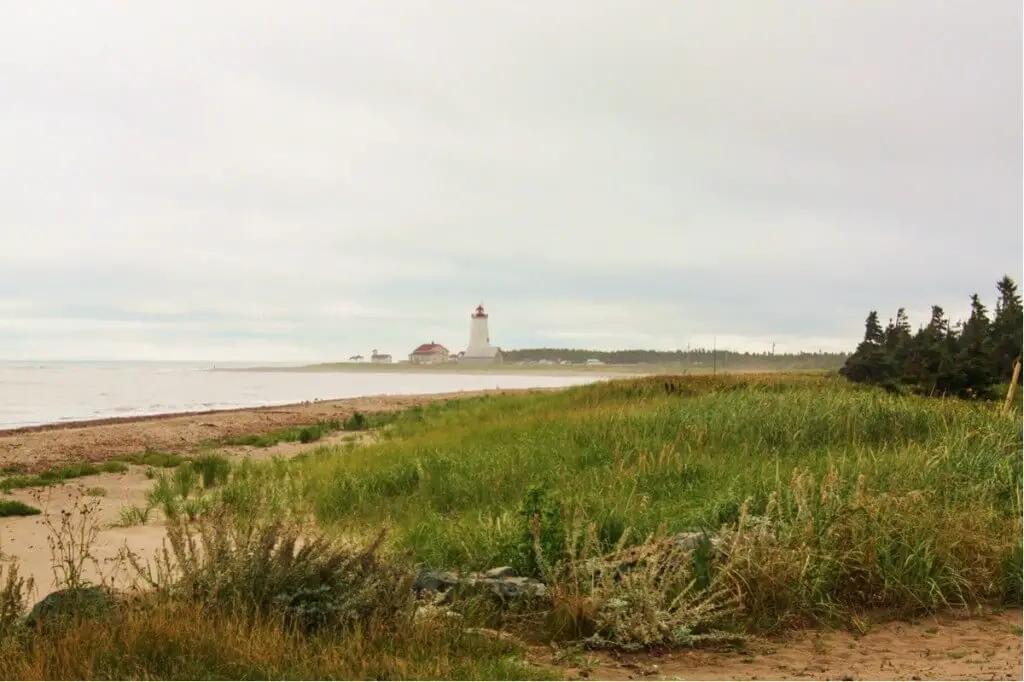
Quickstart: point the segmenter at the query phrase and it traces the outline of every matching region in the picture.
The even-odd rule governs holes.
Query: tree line
[[[994,396],[994,386],[1011,382],[1014,365],[1021,357],[1024,346],[1024,318],[1017,282],[1005,275],[996,285],[998,296],[993,316],[976,293],[970,297],[970,313],[967,320],[951,323],[941,306],[932,306],[930,321],[913,332],[905,310],[901,307],[885,328],[881,326],[877,311],[870,311],[866,320],[864,338],[839,372],[853,382],[877,385],[896,392],[908,391],[928,395],[949,395],[965,398]]]

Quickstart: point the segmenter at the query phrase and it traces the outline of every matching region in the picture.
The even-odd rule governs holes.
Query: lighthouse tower
[[[474,351],[485,351],[490,345],[488,322],[488,315],[485,311],[481,302],[471,316],[470,340],[467,349],[467,354],[471,354]]]
[[[489,317],[481,303],[471,315],[470,337],[468,347],[459,362],[490,364],[503,362],[500,349],[491,345],[489,334]]]

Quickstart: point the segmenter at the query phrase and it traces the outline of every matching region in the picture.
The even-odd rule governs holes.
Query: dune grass
[[[10,475],[0,480],[0,491],[7,492],[17,489],[55,485],[73,479],[103,473],[122,473],[127,471],[128,467],[125,463],[118,461],[108,461],[94,464],[86,462],[55,468],[50,468],[37,475]]]
[[[155,468],[175,468],[187,460],[187,458],[178,454],[152,450],[148,450],[110,459],[110,461],[116,461],[139,466],[143,466]]]
[[[385,426],[396,418],[396,413],[384,413],[369,415],[355,412],[344,420],[327,420],[304,426],[291,427],[260,434],[254,434],[228,439],[225,444],[237,446],[248,446],[264,448],[273,446],[283,442],[298,442],[306,444],[318,441],[325,436],[338,431],[361,431]]]
[[[626,650],[730,641],[739,636],[825,622],[863,627],[869,617],[902,617],[981,603],[1019,606],[1022,598],[1021,487],[1022,415],[1000,416],[997,404],[892,396],[822,376],[660,377],[614,381],[551,393],[455,400],[390,415],[374,443],[316,447],[296,459],[228,464],[214,458],[159,474],[150,503],[165,510],[172,545],[151,573],[155,596],[100,627],[85,621],[0,642],[0,674],[8,678],[43,677],[279,678],[538,678],[552,673],[524,664],[525,644],[555,641]],[[422,566],[467,571],[501,565],[541,578],[550,589],[543,599],[497,606],[457,595],[448,606],[460,615],[420,618],[424,608],[408,588]],[[705,531],[705,538],[689,549],[670,541],[680,531]],[[612,568],[631,552],[645,558],[627,571]],[[480,627],[512,631],[510,640],[479,635]]]
[[[312,514],[321,525],[359,534],[387,525],[396,544],[427,566],[479,569],[506,564],[537,573],[529,522],[536,515],[545,520],[541,542],[552,563],[566,557],[566,526],[593,524],[601,551],[611,551],[629,528],[633,544],[653,532],[735,529],[746,516],[771,525],[771,547],[751,544],[747,566],[731,565],[750,620],[768,628],[882,607],[899,614],[1012,596],[1020,593],[1021,420],[1000,417],[994,404],[895,396],[851,386],[828,376],[665,377],[615,381],[555,393],[466,399],[412,410],[397,417],[380,443],[356,449],[322,448],[291,464],[281,462],[241,467],[223,490],[224,498],[244,511],[253,499],[266,497],[295,512]]]

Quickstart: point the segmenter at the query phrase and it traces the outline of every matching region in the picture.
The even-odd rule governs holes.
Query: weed
[[[87,488],[83,491],[85,495],[93,497],[105,497],[107,494],[107,489],[103,487],[96,486]]]
[[[82,502],[82,498],[77,498],[71,508],[61,510],[59,526],[55,526],[49,517],[44,517],[44,522],[50,532],[48,539],[53,560],[52,568],[56,585],[72,590],[77,590],[89,584],[84,572],[87,565],[91,565],[96,569],[97,573],[101,573],[99,563],[91,552],[100,528],[96,520],[97,500]]]
[[[383,539],[383,533],[365,549],[342,544],[315,533],[302,533],[298,525],[274,520],[228,518],[222,509],[215,509],[193,523],[179,519],[168,526],[169,550],[158,556],[154,566],[130,557],[140,577],[151,586],[173,597],[191,600],[212,607],[235,609],[265,615],[282,611],[292,623],[309,632],[329,624],[336,627],[364,623],[376,617],[391,618],[410,604],[412,580],[410,570],[379,561],[376,555]]]
[[[20,624],[22,616],[27,609],[27,601],[34,588],[34,580],[30,577],[26,578],[21,576],[16,562],[8,561],[0,565],[0,638],[7,636]]]
[[[149,520],[152,508],[151,506],[147,506],[127,505],[120,510],[120,525],[126,527],[146,524]]]

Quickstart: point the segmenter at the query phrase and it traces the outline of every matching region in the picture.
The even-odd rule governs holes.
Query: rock
[[[413,584],[413,590],[417,592],[426,591],[445,591],[459,584],[459,577],[455,574],[427,569],[423,569],[416,578]]]
[[[547,590],[545,585],[539,581],[529,578],[516,576],[497,579],[482,577],[471,578],[470,585],[485,586],[503,601],[511,601],[524,596],[535,597],[544,596]]]
[[[546,594],[546,585],[538,580],[517,575],[515,569],[506,566],[497,568],[481,573],[477,573],[464,577],[451,573],[425,569],[420,572],[413,584],[413,589],[418,593],[426,591],[442,592],[449,596],[455,587],[460,591],[487,591],[504,601],[509,601],[526,596],[542,596]]]
[[[118,602],[113,592],[107,588],[98,586],[87,586],[74,589],[63,589],[51,593],[35,604],[26,618],[26,626],[33,628],[60,620],[78,618],[94,618],[108,614],[117,608]]]
[[[682,532],[672,537],[672,543],[675,547],[691,551],[696,550],[706,537],[714,544],[715,538],[702,532]]]
[[[483,573],[482,578],[498,580],[508,578],[513,578],[518,576],[517,571],[512,567],[505,566],[501,567],[497,567]]]
[[[443,608],[437,605],[429,604],[418,607],[414,613],[414,620],[420,621],[429,620],[457,619],[461,618],[461,614],[451,610]]]

